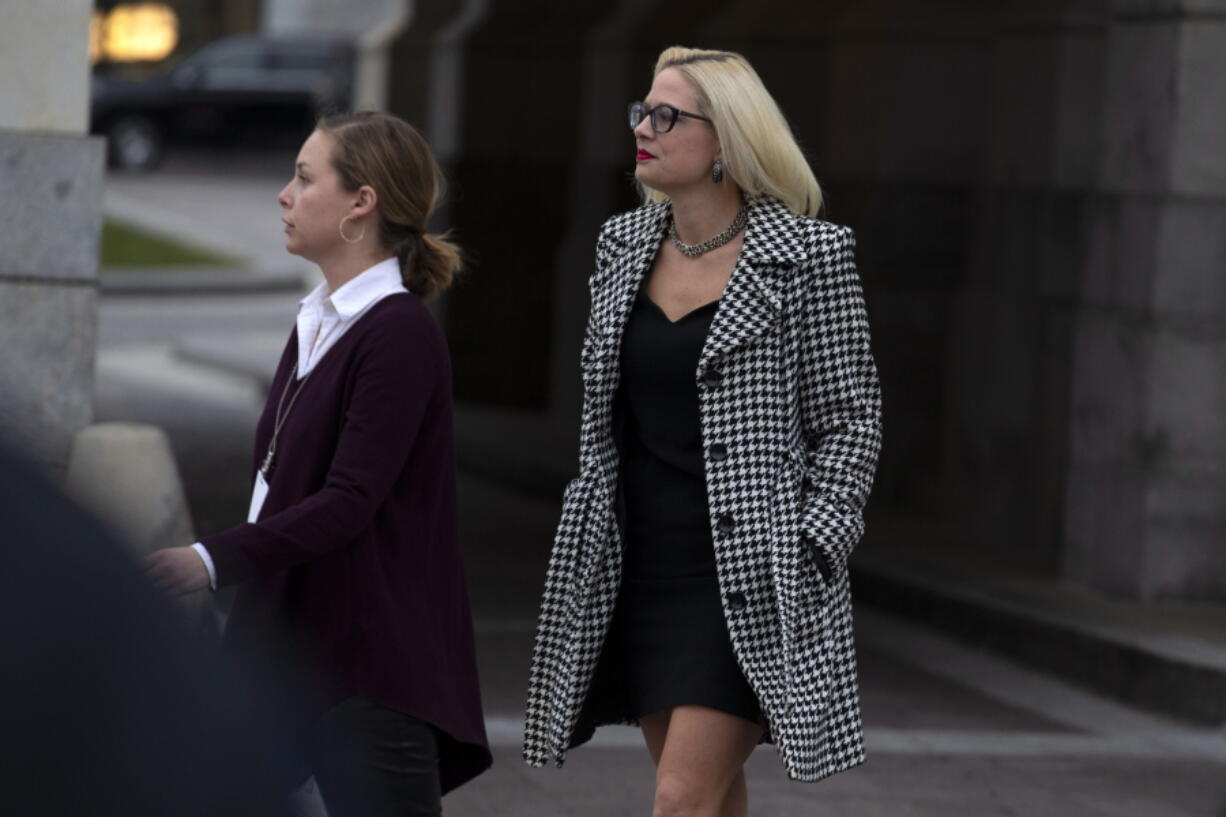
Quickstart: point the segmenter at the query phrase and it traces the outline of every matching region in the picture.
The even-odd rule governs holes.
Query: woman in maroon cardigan
[[[301,728],[305,764],[315,776],[331,816],[440,813],[440,795],[483,771],[491,763],[480,704],[471,617],[457,535],[450,366],[444,335],[421,302],[446,289],[459,265],[459,251],[443,237],[424,232],[443,180],[427,144],[411,126],[388,114],[363,113],[324,119],[299,151],[294,177],[279,195],[289,250],[320,265],[325,281],[303,300],[256,432],[254,488],[249,521],[190,546],[161,550],[150,556],[148,570],[156,585],[175,593],[239,583],[224,639],[241,657],[266,663],[274,655],[288,706]]]

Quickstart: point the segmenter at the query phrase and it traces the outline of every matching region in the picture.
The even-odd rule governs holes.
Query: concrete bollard
[[[109,528],[116,537],[127,545],[137,561],[159,548],[189,545],[196,539],[181,480],[168,438],[163,430],[154,426],[130,423],[111,422],[92,425],[77,432],[71,447],[64,489],[70,497]],[[211,609],[207,592],[202,591],[185,598],[182,608],[189,617],[212,630]]]
[[[178,470],[166,434],[159,428],[147,425],[114,422],[92,425],[76,433],[70,453],[65,488],[69,496],[100,519],[133,548],[138,559],[159,548],[191,544],[195,536]]]

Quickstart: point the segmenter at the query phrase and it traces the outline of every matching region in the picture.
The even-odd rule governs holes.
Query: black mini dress
[[[626,325],[621,349],[621,395],[624,423],[621,444],[620,491],[624,545],[622,582],[606,648],[603,689],[618,689],[622,711],[633,719],[679,705],[700,705],[760,723],[760,707],[734,657],[721,604],[706,490],[696,375],[699,358],[719,301],[698,308],[672,323],[641,287]]]

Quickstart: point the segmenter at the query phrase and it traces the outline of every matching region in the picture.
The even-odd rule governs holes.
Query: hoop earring
[[[365,226],[363,225],[361,232],[356,238],[349,238],[345,233],[344,228],[344,224],[354,216],[348,215],[341,219],[338,225],[338,231],[342,239],[347,243],[352,244],[361,241],[365,234]]]
[[[717,184],[722,182],[724,177],[724,169],[721,160],[716,159],[713,165],[712,172],[712,181]]]

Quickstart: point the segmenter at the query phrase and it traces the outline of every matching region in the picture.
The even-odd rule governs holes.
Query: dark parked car
[[[158,163],[166,145],[188,143],[214,145],[247,144],[274,147],[293,147],[308,134],[319,112],[349,108],[353,102],[354,50],[350,42],[320,38],[274,38],[244,35],[224,38],[208,44],[172,68],[140,81],[94,76],[91,95],[91,132],[108,136],[108,157],[113,166],[147,170]]]

